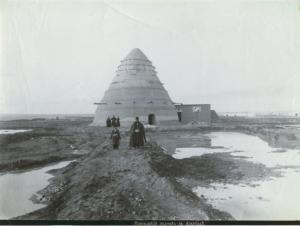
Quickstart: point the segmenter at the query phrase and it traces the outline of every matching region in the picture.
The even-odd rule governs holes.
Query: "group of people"
[[[119,117],[116,118],[113,114],[113,117],[112,118],[108,117],[106,121],[106,126],[109,127],[120,127],[120,121]]]
[[[136,116],[135,121],[131,126],[130,131],[130,135],[129,148],[136,148],[143,147],[146,141],[145,130],[143,123],[142,124],[139,120],[139,117],[137,117]],[[113,129],[111,133],[111,136],[113,149],[118,149],[120,144],[120,138],[121,140],[120,132],[117,127],[118,126],[113,125]]]

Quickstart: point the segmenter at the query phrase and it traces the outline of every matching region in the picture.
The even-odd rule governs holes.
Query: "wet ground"
[[[41,190],[36,197],[30,197],[36,204],[27,204],[36,208],[44,207],[34,212],[20,217],[19,219],[173,219],[231,219],[230,213],[235,219],[252,219],[260,208],[268,208],[271,204],[277,206],[286,204],[285,200],[298,195],[294,181],[298,175],[298,163],[300,142],[299,129],[293,124],[257,122],[248,123],[224,122],[209,128],[178,128],[170,130],[166,127],[161,129],[153,128],[147,132],[148,147],[140,150],[128,150],[128,133],[122,128],[122,137],[120,150],[112,151],[109,142],[110,129],[89,127],[89,121],[47,120],[42,122],[34,121],[7,122],[0,124],[4,130],[33,130],[14,134],[0,134],[1,157],[0,170],[4,173],[10,172],[19,173],[34,173],[36,167],[43,167],[50,163],[68,160],[77,159],[77,163],[73,163],[63,169],[50,172],[56,177],[52,177],[42,170],[46,178],[51,177],[49,186],[43,182],[39,183],[47,187]],[[284,216],[289,219],[295,216],[279,209],[268,213],[261,211],[260,219],[264,219],[267,213],[271,220],[275,216]],[[290,189],[290,196],[278,195],[278,193]],[[272,192],[267,191],[274,187],[282,189]],[[296,198],[292,206],[298,210]],[[33,194],[37,191],[25,189]],[[255,209],[248,208],[251,203]]]
[[[238,133],[228,132],[214,132],[207,134],[211,139],[212,146],[219,147],[214,149],[194,148],[179,148],[173,156],[180,159],[195,156],[199,156],[214,153],[229,153],[234,158],[244,158],[250,162],[262,164],[269,168],[275,169],[281,174],[277,176],[270,176],[262,179],[258,178],[250,180],[240,180],[238,184],[226,183],[212,183],[207,186],[198,186],[193,189],[199,196],[203,196],[215,207],[221,210],[229,212],[235,219],[242,220],[293,220],[298,219],[300,210],[300,204],[297,199],[300,195],[300,183],[299,179],[300,175],[300,150],[275,148],[270,147],[267,143],[256,136]]]
[[[84,119],[82,121],[64,120],[47,120],[43,121],[21,120],[4,122],[0,122],[0,129],[3,131],[10,131],[5,134],[0,134],[0,156],[0,172],[4,172],[18,170],[30,169],[65,160],[69,160],[80,157],[80,154],[87,153],[103,143],[107,132],[104,130],[95,129],[87,125],[91,122]]]
[[[50,165],[42,168],[29,171],[12,173],[0,174],[0,213],[0,219],[7,219],[25,214],[41,208],[46,205],[40,204],[36,204],[30,200],[33,194],[44,188],[49,184],[48,180],[54,176],[47,173],[47,171],[64,167],[70,163],[69,161],[66,161],[55,164]]]
[[[0,129],[0,134],[12,134],[24,132],[30,131],[32,130],[24,130],[18,129],[20,130],[16,129]]]

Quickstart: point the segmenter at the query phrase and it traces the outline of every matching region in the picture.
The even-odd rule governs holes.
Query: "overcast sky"
[[[210,103],[215,110],[224,112],[237,111],[264,112],[279,111],[300,112],[300,1],[274,0],[257,1],[253,0],[233,1],[168,1],[142,0],[130,1],[49,0],[33,1],[27,0],[11,1],[1,0],[1,36],[0,113],[93,113],[97,107],[92,102],[99,102],[114,76],[121,59],[133,48],[140,48],[152,62],[157,69],[159,77],[174,102],[193,103]]]

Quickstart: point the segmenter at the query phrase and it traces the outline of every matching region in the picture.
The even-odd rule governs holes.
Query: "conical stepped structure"
[[[105,125],[107,117],[111,117],[114,115],[120,117],[121,122],[132,122],[136,116],[140,116],[140,121],[148,123],[150,119],[150,124],[157,124],[163,121],[178,121],[178,118],[176,110],[167,92],[160,81],[155,70],[155,68],[150,61],[141,50],[136,48],[131,51],[121,62],[117,69],[116,74],[113,80],[100,103],[97,103],[98,105],[95,115],[93,125]]]

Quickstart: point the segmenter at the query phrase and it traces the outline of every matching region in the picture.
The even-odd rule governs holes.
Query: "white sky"
[[[1,36],[0,113],[93,113],[97,107],[92,103],[100,101],[114,76],[120,61],[134,47],[140,48],[149,58],[157,69],[159,78],[163,82],[173,101],[187,103],[209,103],[218,111],[249,111],[253,112],[272,111],[283,111],[300,112],[300,1],[274,0],[257,1],[253,0],[233,1],[174,1],[142,0],[130,1],[46,0],[36,1],[25,0],[11,1],[2,0],[0,4],[1,10]]]

